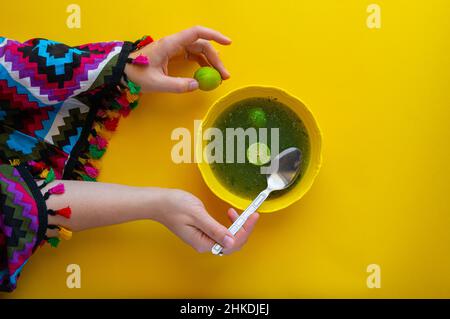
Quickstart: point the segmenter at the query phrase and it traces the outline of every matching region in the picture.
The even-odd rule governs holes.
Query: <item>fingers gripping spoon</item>
[[[278,191],[286,188],[292,184],[298,175],[302,156],[301,152],[298,148],[292,147],[287,149],[286,149],[277,155],[271,162],[270,169],[269,168],[270,174],[267,175],[267,188],[261,192],[236,220],[229,228],[230,232],[234,235],[238,232],[249,216],[255,212],[267,198],[272,191]],[[222,251],[223,247],[220,244],[216,243],[211,250],[214,255],[222,255]]]

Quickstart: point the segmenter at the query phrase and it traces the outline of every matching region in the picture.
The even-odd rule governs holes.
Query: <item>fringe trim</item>
[[[99,161],[105,153],[112,134],[117,128],[120,118],[128,116],[131,111],[137,107],[139,99],[141,95],[141,87],[128,79],[124,72],[122,79],[113,92],[111,92],[112,100],[104,101],[96,113],[88,138],[88,144],[80,154],[78,158],[72,173],[75,179],[87,181],[96,181],[100,170],[100,165]],[[133,43],[132,52],[137,50],[153,42],[153,38],[147,35]],[[149,58],[141,54],[134,59],[128,58],[126,62],[146,67],[149,63]]]
[[[142,54],[141,54],[135,58],[134,59],[130,58],[127,59],[127,63],[129,63],[139,65],[147,65],[149,64],[149,60],[148,57]]]
[[[126,117],[137,105],[141,94],[139,86],[128,80],[126,87],[117,86],[119,94],[110,102],[106,103],[97,110],[90,132],[87,138],[87,143],[84,150],[79,155],[72,173],[75,179],[87,181],[96,181],[100,170],[100,160],[105,154],[110,139],[113,133],[117,129],[121,116]]]
[[[100,166],[99,160],[105,154],[109,139],[117,128],[120,118],[125,117],[137,106],[141,93],[141,87],[129,80],[124,72],[122,81],[113,90],[110,97],[104,97],[112,100],[104,101],[97,111],[89,134],[87,140],[85,150],[81,152],[78,158],[73,171],[74,179],[89,181],[96,181],[99,174]],[[44,180],[39,189],[43,188],[51,182],[55,180],[55,172],[50,166],[43,162],[28,161],[25,165],[33,176],[35,178]],[[59,225],[47,225],[48,229],[58,229],[58,237],[44,237],[44,241],[48,242],[53,247],[57,247],[62,239],[69,240],[72,238],[72,231]],[[71,208],[68,206],[55,210],[47,209],[47,214],[52,216],[59,215],[65,218],[71,218]],[[133,43],[132,51],[135,51],[155,41],[150,36],[146,35]],[[53,195],[65,193],[64,184],[59,183],[48,190],[44,195],[44,201]],[[136,65],[145,66],[149,65],[149,58],[143,55],[140,55],[134,59],[127,59],[126,63],[131,63]],[[21,164],[20,159],[13,159],[9,161],[12,166],[16,166]]]
[[[55,180],[55,174],[53,168],[49,168],[46,164],[42,162],[29,161],[23,164],[35,179],[43,179],[43,183],[37,187],[41,189],[50,183]],[[53,248],[59,246],[60,238],[67,240],[71,239],[72,235],[72,231],[59,225],[54,225],[48,224],[47,227],[49,229],[58,229],[58,237],[50,237],[45,236],[43,241],[47,241]],[[47,200],[50,196],[55,195],[62,194],[66,191],[63,183],[59,183],[47,190],[47,191],[43,196],[44,200]],[[52,216],[59,215],[65,218],[69,219],[71,216],[71,208],[68,206],[57,210],[47,209],[47,214]],[[10,164],[13,166],[17,166],[21,164],[20,159],[13,159],[15,160],[10,160]]]

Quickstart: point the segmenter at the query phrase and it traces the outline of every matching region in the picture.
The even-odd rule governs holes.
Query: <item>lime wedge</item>
[[[247,152],[246,151],[248,161],[253,164],[259,166],[263,165],[269,162],[271,158],[271,152],[269,148],[266,144],[257,142],[259,143],[254,143],[248,147]]]

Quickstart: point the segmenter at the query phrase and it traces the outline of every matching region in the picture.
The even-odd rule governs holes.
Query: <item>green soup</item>
[[[306,128],[298,116],[290,108],[279,102],[274,98],[250,98],[238,102],[230,106],[218,117],[213,126],[221,130],[224,137],[222,142],[223,146],[224,159],[222,163],[216,162],[210,164],[213,172],[217,179],[231,192],[243,198],[252,199],[267,187],[266,175],[261,174],[261,163],[253,164],[248,160],[248,151],[244,163],[238,163],[236,157],[239,147],[244,147],[238,144],[238,140],[236,136],[231,136],[234,140],[234,151],[235,159],[232,163],[228,163],[225,159],[227,150],[226,147],[226,139],[231,137],[226,134],[226,128],[241,128],[245,130],[249,128],[253,127],[257,130],[258,142],[260,141],[259,128],[267,128],[267,135],[266,144],[270,150],[272,150],[271,139],[272,128],[278,128],[279,138],[279,152],[290,147],[296,147],[300,149],[302,153],[302,162],[300,168],[300,173],[294,184],[287,189],[281,191],[273,192],[268,199],[277,197],[289,191],[302,177],[304,169],[307,167],[309,161],[310,147],[310,143]],[[250,142],[248,135],[245,139],[245,150],[249,150]]]

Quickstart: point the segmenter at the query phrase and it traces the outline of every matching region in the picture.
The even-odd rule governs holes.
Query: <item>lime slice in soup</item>
[[[260,166],[265,164],[269,162],[271,158],[271,152],[269,148],[266,144],[262,143],[254,143],[248,147],[247,152],[247,158],[249,162],[255,165]]]

